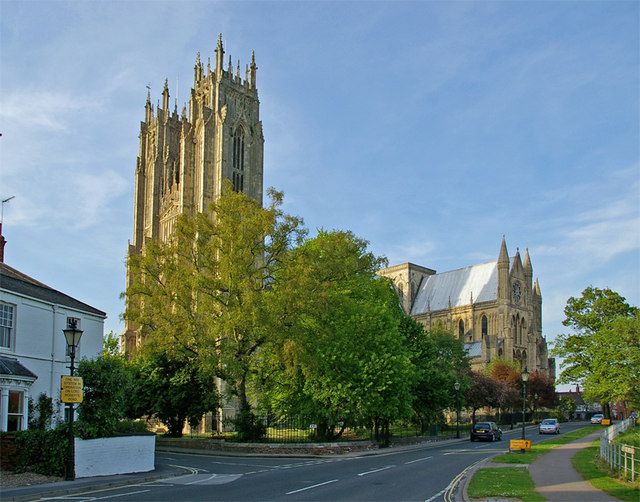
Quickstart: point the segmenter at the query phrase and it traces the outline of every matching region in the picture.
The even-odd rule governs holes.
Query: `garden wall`
[[[77,478],[141,472],[146,472],[154,470],[155,454],[155,434],[140,434],[85,440],[75,438],[75,469]]]

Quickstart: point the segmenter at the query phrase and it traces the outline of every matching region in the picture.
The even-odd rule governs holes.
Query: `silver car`
[[[544,419],[539,425],[539,434],[560,434],[560,425],[557,419],[550,418],[548,419]]]

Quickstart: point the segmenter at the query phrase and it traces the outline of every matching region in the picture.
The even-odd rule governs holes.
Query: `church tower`
[[[264,138],[259,113],[259,102],[256,81],[257,69],[254,52],[242,78],[239,59],[235,71],[230,56],[225,70],[222,35],[219,35],[215,52],[214,69],[209,58],[205,67],[198,52],[194,67],[194,82],[187,101],[179,114],[177,99],[171,111],[169,83],[165,79],[162,97],[154,108],[148,91],[144,119],[140,124],[139,147],[135,176],[133,241],[129,243],[128,255],[139,254],[150,240],[167,240],[171,234],[177,217],[183,213],[204,212],[221,194],[224,179],[231,181],[234,190],[242,192],[262,204],[263,190],[263,150]],[[131,353],[140,342],[135,327],[128,322],[125,333],[125,350]],[[129,284],[131,271],[127,269],[127,284]]]

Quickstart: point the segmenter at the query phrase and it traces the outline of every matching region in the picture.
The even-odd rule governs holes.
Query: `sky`
[[[543,296],[543,332],[549,342],[566,329],[561,325],[566,300],[590,286],[615,289],[633,305],[640,305],[640,17],[638,2],[502,2],[356,1],[122,2],[0,1],[0,198],[16,197],[4,205],[5,263],[108,314],[104,330],[121,333],[127,242],[132,238],[134,170],[148,84],[154,101],[160,98],[165,77],[181,109],[192,83],[196,53],[213,58],[218,33],[222,33],[226,52],[244,67],[254,49],[258,66],[257,81],[265,139],[265,184],[285,192],[285,211],[303,217],[312,234],[318,229],[347,229],[370,242],[370,249],[395,264],[408,261],[442,272],[497,258],[503,234],[511,254],[528,247]]]

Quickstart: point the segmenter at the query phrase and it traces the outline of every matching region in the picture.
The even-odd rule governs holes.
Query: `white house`
[[[35,399],[42,393],[52,397],[61,417],[64,412],[60,399],[60,376],[69,374],[69,360],[65,338],[62,330],[66,328],[70,319],[76,319],[78,328],[84,331],[76,355],[76,361],[85,358],[95,358],[100,354],[102,347],[105,313],[48,286],[7,265],[0,260],[0,431],[26,430],[28,421],[28,397]]]

